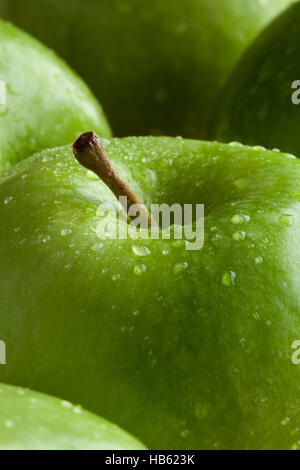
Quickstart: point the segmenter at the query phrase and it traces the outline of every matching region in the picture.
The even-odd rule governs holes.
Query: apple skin
[[[123,450],[141,450],[145,448],[142,444],[113,424],[97,416],[85,411],[79,406],[75,406],[66,401],[18,387],[0,384],[0,412],[1,416],[0,435],[0,450],[108,450],[112,449]]]
[[[210,136],[224,142],[235,140],[250,145],[259,144],[269,148],[276,147],[283,151],[300,156],[300,138],[299,134],[300,118],[299,106],[292,103],[292,95],[296,90],[292,89],[292,83],[300,77],[300,61],[298,55],[300,44],[300,3],[298,2],[279,17],[265,30],[249,49],[228,81],[222,93],[211,125]]]
[[[184,0],[84,0],[33,0],[25,2],[21,0],[3,0],[0,12],[3,16],[31,33],[64,57],[91,87],[102,102],[116,136],[145,135],[166,135],[204,138],[206,124],[221,87],[245,49],[266,25],[294,0]]]
[[[82,81],[68,66],[51,51],[25,33],[10,24],[0,20],[0,79],[6,83],[6,105],[0,104],[0,174],[21,159],[45,148],[68,144],[89,126],[96,129],[105,137],[109,137],[111,132],[101,107],[86,85]]]
[[[300,254],[299,250],[300,218],[300,161],[286,155],[257,148],[166,138],[148,138],[102,140],[108,155],[145,203],[205,203],[205,242],[202,251],[187,251],[183,245],[173,240],[99,240],[94,230],[101,219],[95,212],[101,202],[115,203],[114,197],[102,182],[95,179],[76,162],[69,147],[45,151],[20,163],[0,184],[0,238],[0,338],[7,343],[7,365],[0,368],[0,381],[25,386],[65,398],[103,416],[129,431],[152,449],[290,449],[299,442],[300,369],[292,363],[292,343],[300,338]],[[149,256],[136,256],[135,245],[149,248]]]

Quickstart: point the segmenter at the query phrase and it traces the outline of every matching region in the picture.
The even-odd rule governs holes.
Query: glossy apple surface
[[[0,14],[32,34],[61,54],[88,83],[101,101],[117,136],[134,135],[181,135],[185,137],[203,137],[207,120],[223,83],[245,49],[270,20],[294,0],[95,0],[29,0],[3,0]]]
[[[84,410],[79,406],[74,406],[70,402],[51,397],[46,395],[21,388],[0,384],[0,449],[5,450],[95,450],[106,450],[115,449],[119,450],[144,449],[142,444],[113,424]]]
[[[300,161],[279,153],[256,148],[163,138],[130,138],[103,142],[108,155],[146,204],[205,203],[205,238],[203,250],[189,252],[182,240],[131,240],[99,239],[96,230],[103,219],[96,213],[100,203],[114,202],[114,197],[106,187],[76,162],[69,147],[46,151],[21,163],[0,185],[0,240],[0,336],[7,346],[7,364],[0,368],[1,381],[21,384],[78,403],[125,428],[152,449],[249,449],[292,448],[299,442],[300,370],[292,361],[293,342],[300,339],[300,247]]]
[[[249,49],[228,82],[221,95],[219,105],[212,121],[210,136],[224,142],[235,140],[251,145],[258,144],[271,148],[277,147],[282,151],[293,153],[300,157],[300,141],[299,128],[300,124],[299,89],[300,82],[292,89],[292,84],[300,77],[300,62],[298,53],[300,45],[300,3],[298,2],[275,20],[261,35]],[[292,98],[294,94],[298,104],[292,102]]]
[[[3,99],[3,85],[1,85],[1,102],[6,101],[6,105],[0,103],[0,174],[21,159],[45,148],[68,144],[89,126],[98,130],[100,134],[107,137],[111,135],[110,130],[102,109],[88,88],[76,74],[60,59],[51,51],[34,39],[8,23],[0,20],[0,80],[6,84],[6,92]]]

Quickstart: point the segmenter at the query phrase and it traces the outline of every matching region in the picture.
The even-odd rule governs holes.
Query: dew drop
[[[238,231],[236,232],[232,235],[232,239],[235,241],[241,241],[245,240],[246,236],[246,233],[242,231]]]
[[[65,408],[72,408],[73,406],[70,402],[63,400],[62,402],[61,400],[61,405]]]
[[[5,197],[4,204],[8,205],[6,204],[8,204],[14,199],[12,198],[14,197],[10,196],[6,198]]]
[[[236,275],[236,273],[232,271],[227,271],[223,274],[221,282],[223,286],[227,287],[231,287],[235,285]]]
[[[99,177],[93,172],[89,170],[87,170],[86,175],[88,178],[89,179],[93,181],[98,181],[99,179]]]
[[[238,189],[242,189],[246,188],[249,184],[249,180],[245,179],[239,179],[235,181],[234,182],[234,186]]]
[[[151,254],[151,251],[146,247],[145,246],[141,246],[133,245],[132,248],[132,250],[135,256],[142,257],[143,257],[147,256]]]
[[[285,426],[290,422],[290,418],[288,417],[284,417],[286,418],[282,419],[281,424],[281,426]]]
[[[5,420],[4,424],[6,428],[10,428],[10,429],[14,427],[14,422],[11,420]]]
[[[186,262],[181,262],[183,263],[178,263],[174,266],[173,271],[174,274],[178,274],[184,271],[188,268],[188,263]]]
[[[95,243],[92,248],[93,251],[95,252],[100,250],[104,246],[103,243]]]
[[[115,274],[112,276],[112,280],[115,281],[119,280],[121,276],[119,275],[121,274]]]
[[[295,217],[292,215],[287,214],[283,214],[279,216],[279,221],[281,225],[289,227],[289,226],[293,226],[295,222]]]
[[[62,230],[61,231],[61,236],[65,237],[66,236],[70,235],[72,232],[72,230],[70,229],[64,229]]]
[[[82,414],[82,407],[79,405],[78,405],[74,407],[73,410],[75,414]]]
[[[175,248],[179,248],[185,246],[185,244],[184,240],[175,240],[172,242],[172,246]]]
[[[246,215],[240,214],[235,214],[231,219],[231,223],[236,225],[240,224],[244,224],[250,221],[250,217]]]
[[[141,264],[142,265],[136,265],[134,268],[134,273],[135,275],[139,275],[143,274],[146,270],[147,269],[145,265]]]
[[[239,142],[238,142],[232,141],[234,142],[230,142],[228,145],[231,147],[242,147],[242,144]]]
[[[255,258],[255,264],[259,265],[259,264],[263,263],[263,258],[260,256],[259,256]]]

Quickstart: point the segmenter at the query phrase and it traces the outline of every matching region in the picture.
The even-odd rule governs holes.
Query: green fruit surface
[[[98,129],[99,134],[109,138],[111,134],[106,119],[100,106],[88,88],[77,75],[72,72],[70,68],[51,51],[34,39],[8,23],[0,20],[0,80],[6,84],[6,104],[0,104],[0,173],[6,170],[21,159],[25,158],[42,149],[71,143],[78,135],[88,128]]]
[[[276,148],[300,156],[300,107],[292,102],[292,95],[296,90],[292,88],[292,83],[300,77],[300,60],[299,56],[300,38],[300,2],[297,3],[275,20],[261,35],[249,49],[239,64],[222,92],[219,104],[211,124],[210,137],[227,142],[234,140],[247,144],[254,145],[260,144],[269,148]]]
[[[32,34],[61,54],[88,83],[101,101],[112,125],[115,134],[119,136],[132,135],[181,135],[185,137],[203,137],[207,121],[222,85],[247,46],[270,21],[295,0],[112,0],[28,0],[3,0],[0,6],[0,14]]]
[[[110,237],[100,241],[95,230],[102,219],[97,210],[100,203],[114,203],[114,197],[104,185],[76,162],[69,147],[45,151],[19,164],[0,184],[0,300],[0,338],[7,344],[7,364],[0,367],[1,381],[37,389],[78,403],[125,428],[151,448],[162,449],[276,449],[297,447],[299,439],[300,399],[300,370],[292,361],[292,343],[300,338],[300,162],[290,156],[257,148],[164,138],[104,139],[103,144],[113,162],[148,206],[152,203],[205,204],[205,241],[202,251],[188,251],[183,240],[117,240]],[[113,211],[111,223],[117,218]]]
[[[18,387],[0,384],[0,450],[88,450],[106,450],[115,449],[119,450],[144,449],[142,444],[114,425],[99,417],[85,411],[79,406],[74,406],[69,402]]]

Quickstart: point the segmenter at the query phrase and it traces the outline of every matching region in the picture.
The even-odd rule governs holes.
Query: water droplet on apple
[[[222,233],[215,233],[212,237],[212,239],[211,237],[212,242],[217,242],[223,239],[223,237]]]
[[[53,157],[49,155],[44,155],[42,158],[42,162],[45,163],[53,160]]]
[[[119,280],[121,276],[119,275],[121,274],[115,274],[112,276],[112,280],[115,281]]]
[[[255,312],[253,315],[253,316],[255,320],[259,320],[260,318],[260,316],[258,312]]]
[[[246,233],[242,231],[238,231],[236,232],[232,235],[232,239],[235,241],[241,241],[245,240],[246,236]]]
[[[6,198],[5,197],[4,204],[8,205],[6,204],[8,204],[14,199],[12,198],[14,197],[10,196]]]
[[[260,151],[266,151],[266,148],[262,146],[255,146],[254,145],[253,150]]]
[[[87,170],[86,175],[88,178],[89,179],[93,181],[99,181],[99,177],[93,172],[89,170]]]
[[[188,263],[186,262],[181,262],[183,263],[178,263],[174,266],[173,271],[174,274],[178,274],[184,271],[188,268]]]
[[[282,419],[281,424],[281,426],[285,426],[290,422],[290,418],[288,417],[284,417],[286,418]]]
[[[14,422],[11,420],[6,420],[5,419],[4,424],[6,428],[10,428],[10,429],[14,427]]]
[[[79,405],[77,405],[73,407],[73,410],[75,414],[82,414],[82,407]]]
[[[61,405],[65,408],[69,408],[69,409],[73,407],[73,406],[70,402],[63,400],[62,402],[61,400]]]
[[[103,243],[95,243],[92,248],[93,252],[94,250],[95,252],[100,250],[104,246]]]
[[[61,230],[61,236],[65,237],[71,234],[72,232],[72,230],[70,229],[65,229]]]
[[[132,248],[132,250],[135,256],[142,257],[143,257],[147,256],[151,254],[151,251],[146,247],[145,246],[141,246],[133,245]]]
[[[231,219],[231,223],[236,225],[239,224],[244,224],[250,221],[250,217],[246,215],[242,214],[235,214]]]
[[[288,214],[282,214],[281,216],[280,214],[279,220],[280,224],[284,226],[293,226],[295,222],[295,216]]]
[[[134,274],[139,275],[143,274],[146,270],[147,269],[145,265],[141,264],[142,265],[136,265],[134,268]]]
[[[231,287],[235,285],[236,275],[236,273],[232,271],[227,271],[223,274],[221,282],[223,286],[227,287]]]
[[[259,265],[259,264],[263,263],[264,260],[263,259],[261,256],[259,256],[255,258],[255,264]]]
[[[175,240],[172,242],[172,246],[175,248],[179,248],[185,246],[185,244],[184,240]]]
[[[165,248],[162,252],[163,255],[165,256],[169,255],[170,251],[166,249]]]
[[[245,179],[239,179],[234,182],[234,186],[239,189],[243,189],[247,187],[249,184],[249,180]]]
[[[242,147],[242,144],[240,142],[236,142],[234,141],[228,144],[230,147]]]

